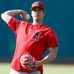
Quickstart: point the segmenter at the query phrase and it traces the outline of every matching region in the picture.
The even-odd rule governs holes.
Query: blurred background
[[[56,33],[58,38],[59,46],[57,57],[56,59],[51,62],[51,63],[66,64],[74,64],[74,0],[38,0],[44,3],[45,7],[46,15],[44,16],[43,23],[47,25],[53,29]],[[10,29],[9,29],[7,25],[1,18],[0,16],[0,62],[11,62],[15,49],[16,42],[15,40],[15,36],[14,32]],[[0,0],[0,14],[8,10],[12,10],[17,9],[25,10],[27,13],[31,15],[31,4],[37,0]],[[18,18],[16,19],[23,20],[19,15],[18,15],[14,17]],[[47,55],[48,54],[48,50],[44,53],[43,57]],[[32,22],[32,16],[31,19],[30,18],[29,22]]]

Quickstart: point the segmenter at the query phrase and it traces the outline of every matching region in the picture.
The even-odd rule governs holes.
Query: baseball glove
[[[23,67],[24,68],[28,70],[35,71],[37,67],[36,66],[36,61],[34,57],[32,57],[29,53],[25,53],[25,54],[21,56],[20,61],[20,62]]]

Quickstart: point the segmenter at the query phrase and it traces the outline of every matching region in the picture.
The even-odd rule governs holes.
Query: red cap
[[[32,5],[31,10],[35,7],[38,7],[44,9],[42,10],[46,10],[44,8],[44,4],[38,1],[36,3],[35,1]]]

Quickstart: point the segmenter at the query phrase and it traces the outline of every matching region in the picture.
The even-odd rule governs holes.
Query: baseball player
[[[22,10],[10,10],[5,12],[1,14],[1,18],[8,24],[8,27],[14,31],[16,38],[16,48],[13,59],[11,65],[11,69],[10,74],[43,74],[43,69],[42,65],[45,64],[49,63],[51,61],[56,58],[58,47],[58,42],[57,37],[55,33],[51,28],[44,24],[43,23],[43,18],[45,14],[45,10],[44,5],[42,2],[36,1],[38,2],[34,2],[31,7],[31,15],[33,19],[33,23],[27,22],[28,19],[29,21],[29,14],[26,14],[28,13]],[[21,21],[13,17],[13,16],[17,15],[20,14],[25,21]],[[48,48],[50,53],[44,58],[42,58],[42,56],[47,49]]]

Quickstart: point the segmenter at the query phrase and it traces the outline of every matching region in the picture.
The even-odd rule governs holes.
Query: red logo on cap
[[[37,1],[36,6],[39,6],[39,2],[38,3]]]

